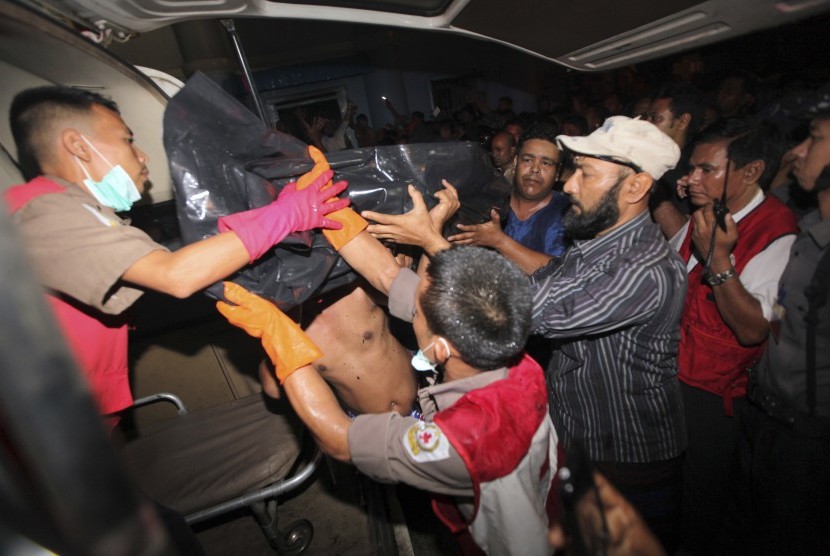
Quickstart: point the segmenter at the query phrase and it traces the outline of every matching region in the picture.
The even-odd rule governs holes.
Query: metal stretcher
[[[178,416],[151,427],[138,438],[128,443],[121,453],[125,466],[149,498],[182,513],[190,526],[248,506],[271,546],[282,555],[300,554],[308,547],[313,536],[313,526],[308,520],[302,519],[278,529],[277,498],[301,486],[315,471],[321,456],[313,442],[305,442],[302,427],[286,402],[267,399],[258,394],[204,409],[188,412],[181,400],[173,394],[161,393],[135,400],[134,408],[158,402],[170,402],[177,406]]]

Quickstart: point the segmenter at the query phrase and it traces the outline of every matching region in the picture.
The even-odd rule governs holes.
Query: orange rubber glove
[[[296,370],[323,356],[322,352],[305,334],[297,324],[270,302],[248,291],[243,287],[231,282],[225,282],[225,298],[236,305],[232,305],[222,301],[217,302],[217,309],[230,323],[243,329],[251,336],[261,338],[263,346],[275,367],[277,376],[281,383]]]
[[[328,214],[327,218],[342,224],[342,228],[337,230],[323,229],[323,234],[334,248],[338,250],[352,239],[361,231],[367,227],[368,222],[351,209],[347,207]],[[330,168],[324,154],[314,146],[308,146],[308,152],[315,164],[311,170],[298,179],[296,189],[300,190],[313,183],[316,179]],[[331,185],[331,180],[323,189]]]

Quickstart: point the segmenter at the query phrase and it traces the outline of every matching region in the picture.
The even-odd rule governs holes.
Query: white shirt
[[[773,305],[777,296],[778,283],[789,258],[790,249],[796,238],[796,234],[788,234],[774,241],[765,249],[750,259],[740,274],[739,278],[745,289],[759,301],[765,319],[769,321],[772,317]],[[765,197],[763,191],[759,189],[755,196],[747,205],[732,216],[736,224],[743,218],[762,203]],[[678,252],[683,243],[689,230],[689,222],[669,240],[671,245]],[[692,271],[694,267],[705,262],[699,260],[694,250],[687,264],[687,273]]]

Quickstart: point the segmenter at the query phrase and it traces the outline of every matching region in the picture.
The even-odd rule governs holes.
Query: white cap
[[[587,136],[569,136],[561,135],[556,138],[559,147],[568,149],[576,154],[594,157],[628,165],[632,165],[658,180],[667,171],[675,167],[680,157],[680,150],[675,141],[649,122],[624,116],[614,116],[605,120],[602,126]]]

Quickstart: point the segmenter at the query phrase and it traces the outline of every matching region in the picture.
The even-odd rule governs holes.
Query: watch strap
[[[704,277],[707,283],[711,286],[716,286],[721,284],[732,278],[736,276],[736,271],[734,267],[722,272],[713,274],[711,273],[706,273]]]

